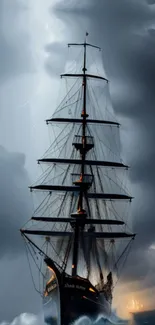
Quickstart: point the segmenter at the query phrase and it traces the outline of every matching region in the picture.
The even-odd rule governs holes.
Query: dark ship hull
[[[94,319],[100,314],[104,314],[108,316],[110,313],[110,303],[105,299],[103,295],[97,292],[93,292],[89,291],[88,286],[92,289],[92,285],[89,283],[85,283],[85,281],[81,279],[72,279],[66,278],[64,284],[63,282],[60,286],[58,285],[51,290],[47,297],[44,298],[44,312],[45,322],[50,325],[68,325],[70,324],[79,318],[83,316],[87,316]]]
[[[99,292],[88,280],[77,276],[75,277],[70,276],[65,273],[60,273],[55,267],[54,277],[52,281],[47,284],[43,304],[44,302],[44,312],[45,322],[50,325],[68,325],[72,323],[76,320],[83,316],[87,316],[93,319],[97,318],[98,314],[104,314],[109,317],[111,309],[111,304],[105,297],[103,292]]]

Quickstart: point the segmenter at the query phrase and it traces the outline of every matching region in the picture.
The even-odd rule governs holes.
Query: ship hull
[[[104,294],[100,293],[93,287],[89,281],[78,277],[74,278],[70,277],[63,277],[60,282],[58,279],[57,282],[51,289],[46,297],[44,297],[44,312],[45,322],[50,325],[68,325],[72,323],[76,320],[83,316],[87,316],[93,319],[97,318],[98,315],[101,314],[108,316],[110,315],[111,307],[110,303],[105,299]]]

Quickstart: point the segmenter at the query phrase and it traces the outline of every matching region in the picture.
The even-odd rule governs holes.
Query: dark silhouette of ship
[[[129,249],[131,242],[135,235],[127,231],[128,224],[126,223],[128,212],[127,208],[132,198],[128,193],[124,184],[124,175],[128,169],[128,165],[124,165],[119,155],[118,141],[119,137],[119,123],[111,117],[111,110],[108,117],[109,94],[108,89],[108,80],[99,74],[88,73],[87,58],[87,49],[100,50],[97,46],[89,44],[86,39],[82,44],[70,44],[68,46],[83,47],[83,64],[79,71],[76,65],[76,72],[66,73],[61,76],[72,81],[67,93],[51,118],[47,120],[47,124],[52,124],[54,132],[54,140],[49,149],[38,163],[45,167],[42,177],[38,183],[30,187],[31,191],[39,193],[41,197],[40,202],[31,219],[21,232],[28,246],[28,249],[37,265],[38,258],[44,262],[38,266],[43,280],[43,298],[45,319],[46,323],[66,325],[85,315],[94,318],[101,314],[110,315],[112,299],[112,293],[117,274]],[[93,60],[91,67],[95,64]]]

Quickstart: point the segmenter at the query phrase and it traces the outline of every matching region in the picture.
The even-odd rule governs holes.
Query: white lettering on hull
[[[76,288],[82,290],[86,290],[86,288],[82,286],[73,284],[70,284],[66,283],[65,286],[65,288]]]

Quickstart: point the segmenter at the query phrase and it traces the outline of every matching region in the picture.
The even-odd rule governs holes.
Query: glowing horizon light
[[[142,310],[144,306],[139,301],[134,299],[133,297],[129,303],[128,302],[127,309],[130,311],[128,312],[141,311]]]

